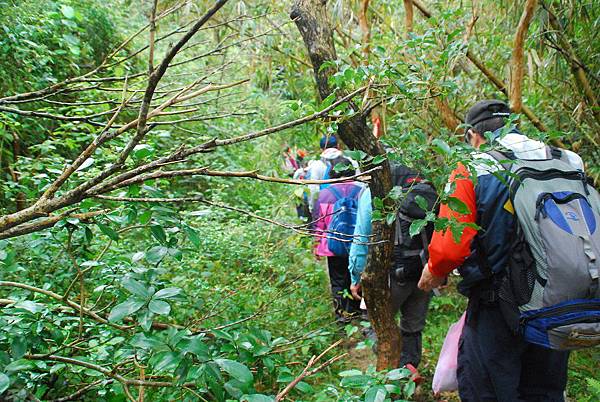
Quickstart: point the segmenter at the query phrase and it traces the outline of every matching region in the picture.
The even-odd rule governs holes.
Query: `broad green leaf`
[[[142,333],[137,333],[139,334],[134,335],[129,343],[133,346],[138,348],[145,349],[151,349],[154,351],[160,351],[165,349],[169,347],[162,342],[162,341],[153,337],[150,337]]]
[[[114,229],[107,225],[102,223],[97,223],[97,225],[101,231],[103,233],[107,236],[112,240],[114,241],[118,241],[119,240],[119,236],[118,234]]]
[[[161,244],[165,244],[167,239],[166,234],[166,233],[163,227],[159,225],[151,225],[150,229],[153,235]]]
[[[64,16],[65,18],[69,19],[73,19],[75,15],[75,11],[74,11],[73,7],[66,5],[62,5],[61,8],[61,12]]]
[[[124,302],[117,305],[112,309],[109,315],[108,320],[111,322],[115,322],[121,320],[125,317],[130,315],[136,312],[140,309],[145,305],[145,301],[141,300],[131,297]]]
[[[355,376],[350,376],[342,378],[341,382],[341,386],[351,388],[361,388],[369,384],[371,377],[366,375],[353,375]]]
[[[385,399],[387,395],[387,391],[384,386],[380,385],[379,385],[369,388],[365,394],[364,402],[384,402]]]
[[[416,383],[413,381],[408,381],[405,385],[403,391],[404,395],[406,398],[410,398],[414,393],[416,388]]]
[[[262,394],[246,394],[241,397],[240,401],[243,402],[274,402],[275,399],[273,397],[264,395]]]
[[[171,288],[165,288],[158,291],[153,295],[153,299],[166,299],[174,297],[178,295],[182,292],[182,289],[174,287],[169,287]]]
[[[126,277],[122,282],[123,287],[131,293],[144,299],[150,298],[150,294],[147,288],[141,283],[130,277]]]
[[[406,378],[410,375],[410,371],[407,369],[403,368],[399,368],[389,371],[386,375],[386,377],[390,380],[394,381],[395,380],[399,380],[405,378]]]
[[[414,220],[411,224],[409,230],[409,235],[412,237],[418,234],[424,229],[428,222],[428,221],[424,219],[420,219],[418,220]]]
[[[12,340],[11,345],[11,349],[12,355],[14,359],[19,359],[27,352],[28,344],[27,340],[28,339],[23,336],[17,336]]]
[[[360,150],[346,150],[348,151],[344,151],[344,156],[346,156],[356,161],[360,161],[366,158],[369,155],[364,152]]]
[[[437,138],[435,138],[432,142],[431,144],[434,149],[440,154],[449,154],[451,153],[451,149],[447,142],[441,139]]]
[[[301,392],[304,393],[312,393],[313,391],[313,389],[311,385],[305,382],[301,381],[299,382],[298,382],[295,388],[296,389]]]
[[[227,359],[216,359],[214,363],[217,363],[221,369],[227,373],[232,377],[243,383],[251,383],[253,380],[253,376],[248,367],[243,364],[236,361],[231,360]]]
[[[14,361],[7,365],[4,369],[7,372],[14,372],[28,369],[29,370],[35,367],[34,363],[31,361],[24,359],[20,359]]]
[[[415,200],[416,204],[422,209],[424,210],[428,210],[428,205],[427,201],[424,197],[420,195],[416,195]]]
[[[153,357],[150,361],[155,370],[158,372],[165,370],[169,368],[173,368],[178,365],[181,361],[183,357],[180,353],[176,352],[161,352]]]
[[[452,210],[456,212],[461,215],[465,215],[470,213],[471,212],[469,208],[464,202],[459,199],[455,197],[449,197],[447,200],[448,207]]]
[[[149,303],[148,307],[150,311],[156,314],[163,315],[167,315],[170,313],[171,309],[170,304],[162,300],[152,299]]]
[[[196,336],[189,339],[186,344],[182,349],[182,353],[191,353],[197,356],[198,358],[203,360],[208,358],[209,354],[209,350],[208,346],[204,342],[203,337],[199,336]]]
[[[0,394],[7,390],[10,385],[10,381],[9,377],[5,374],[4,373],[0,373]]]
[[[26,301],[21,301],[14,304],[14,307],[23,309],[35,314],[43,310],[43,306],[42,305],[29,300],[24,300]]]
[[[200,247],[201,243],[200,241],[200,237],[197,231],[189,226],[185,226],[184,229],[188,238],[192,244],[196,247]]]
[[[161,246],[155,246],[146,252],[146,260],[150,263],[154,264],[160,262],[167,254],[169,250],[167,247]]]
[[[143,330],[148,331],[151,329],[153,321],[154,313],[148,309],[143,309],[138,316],[138,321]]]
[[[375,165],[377,165],[382,163],[387,159],[385,156],[381,155],[378,155],[374,157],[371,163]]]

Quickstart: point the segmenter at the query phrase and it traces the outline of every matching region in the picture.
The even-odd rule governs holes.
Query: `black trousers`
[[[567,369],[569,352],[555,351],[525,342],[522,338],[510,331],[498,306],[479,303],[478,308],[473,308],[470,302],[467,312],[467,321],[463,330],[459,345],[457,377],[460,397],[463,402],[483,401],[520,402],[518,401],[560,402],[564,401],[564,392],[567,380]]]
[[[331,292],[335,311],[337,319],[344,319],[360,313],[360,303],[352,298],[350,292],[351,278],[348,268],[350,259],[346,256],[328,256],[327,263],[331,287]]]

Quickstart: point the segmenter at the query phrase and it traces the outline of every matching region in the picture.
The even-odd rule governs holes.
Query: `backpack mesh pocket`
[[[512,238],[511,253],[508,264],[508,280],[514,301],[519,306],[528,303],[531,299],[536,279],[538,277],[535,260],[528,244],[524,239],[524,233],[519,223],[516,223],[516,230]]]

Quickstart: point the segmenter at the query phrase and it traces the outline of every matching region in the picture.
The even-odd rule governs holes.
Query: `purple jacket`
[[[333,187],[340,193],[342,198],[348,196],[356,187],[362,187],[362,185],[356,182],[349,182],[347,183],[337,183],[329,186],[320,191],[318,198],[313,209],[313,220],[315,223],[316,238],[317,242],[315,254],[321,256],[334,256],[327,246],[327,240],[325,231],[329,228],[329,225],[332,218],[333,206],[338,199],[333,191],[329,190]],[[357,192],[357,200],[360,193],[361,192]]]

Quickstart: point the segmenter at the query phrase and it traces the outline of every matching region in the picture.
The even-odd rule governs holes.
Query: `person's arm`
[[[461,265],[470,253],[472,241],[477,232],[474,228],[465,227],[458,243],[455,241],[451,230],[439,231],[434,232],[429,248],[429,260],[424,270],[418,288],[429,290],[440,285],[451,271]],[[470,178],[470,174],[464,166],[460,165],[451,176],[450,183],[454,183],[455,188],[451,196],[460,200],[470,209],[468,214],[462,215],[452,210],[446,205],[440,206],[439,218],[455,218],[458,222],[469,223],[475,223],[477,218],[474,183]]]
[[[372,210],[371,193],[369,188],[365,188],[360,197],[358,203],[357,217],[354,234],[354,240],[351,246],[349,256],[349,269],[351,277],[351,281],[353,285],[357,285],[360,281],[360,277],[366,266],[368,251],[368,245],[358,243],[367,243],[372,232],[371,222],[372,214]]]

